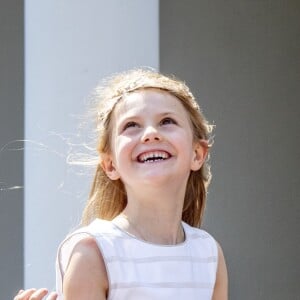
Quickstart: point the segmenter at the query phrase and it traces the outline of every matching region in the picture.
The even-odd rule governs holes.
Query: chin
[[[174,176],[169,176],[158,174],[149,174],[146,176],[140,177],[138,181],[141,185],[156,187],[164,185],[165,186],[166,184],[174,182],[173,177]]]

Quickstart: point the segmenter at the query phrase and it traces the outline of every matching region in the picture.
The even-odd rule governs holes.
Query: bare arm
[[[225,260],[222,249],[221,248],[219,244],[218,246],[218,262],[216,280],[213,296],[212,300],[228,300],[228,278],[226,265]]]
[[[108,280],[105,265],[102,256],[96,243],[93,238],[86,238],[78,243],[75,247],[71,256],[70,261],[63,279],[63,292],[65,300],[80,300],[85,299],[94,300],[102,300],[106,299],[108,288]]]

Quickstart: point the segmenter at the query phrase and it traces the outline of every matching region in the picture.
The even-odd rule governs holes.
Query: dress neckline
[[[182,227],[184,234],[184,239],[182,242],[172,245],[174,244],[162,244],[150,242],[140,238],[135,235],[131,233],[130,233],[115,223],[116,222],[111,221],[111,223],[115,229],[116,229],[123,234],[128,236],[142,243],[154,246],[161,247],[178,247],[182,246],[186,244],[188,239],[187,233],[186,224],[185,222],[181,221]]]

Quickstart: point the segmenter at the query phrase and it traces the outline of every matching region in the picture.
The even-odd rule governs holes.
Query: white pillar
[[[64,138],[77,134],[80,120],[73,116],[85,114],[85,100],[101,78],[115,72],[139,66],[150,66],[158,70],[159,64],[159,9],[158,0],[145,1],[137,0],[125,0],[102,1],[97,0],[79,1],[69,1],[50,0],[42,1],[26,0],[25,5],[25,140],[25,230],[24,234],[25,262],[25,287],[43,287],[54,288],[55,282],[54,264],[57,246],[65,235],[78,224],[82,208],[87,198],[91,176],[80,176],[75,174],[78,170],[67,165],[66,158],[70,147]]]

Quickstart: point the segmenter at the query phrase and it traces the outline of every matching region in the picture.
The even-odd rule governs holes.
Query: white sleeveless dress
[[[108,299],[115,300],[159,300],[163,299],[190,300],[211,300],[216,278],[218,251],[216,241],[206,231],[190,226],[182,221],[185,234],[185,242],[175,245],[157,245],[140,240],[119,228],[113,222],[97,219],[88,226],[81,228],[68,236],[62,243],[58,251],[56,266],[56,281],[59,300],[63,300],[62,282],[70,256],[75,245],[82,239],[91,235],[96,241],[102,254],[107,271],[109,283],[109,292]]]

